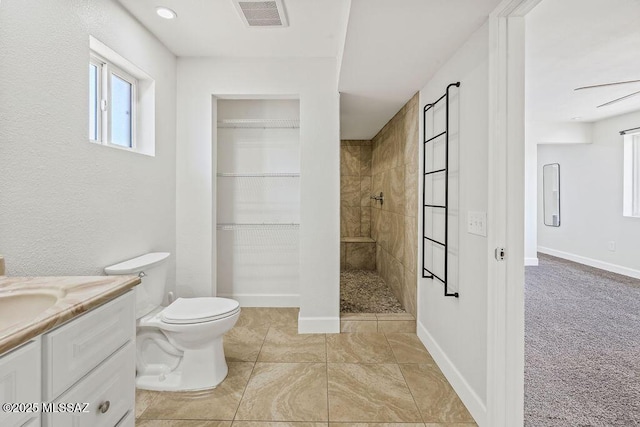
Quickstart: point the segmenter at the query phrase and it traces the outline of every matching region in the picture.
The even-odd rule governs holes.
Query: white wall
[[[243,95],[249,98],[270,97],[298,97],[300,101],[300,125],[301,167],[300,190],[301,194],[300,221],[300,310],[299,328],[301,332],[339,332],[339,100],[336,80],[336,60],[331,58],[303,59],[220,59],[180,58],[178,62],[177,235],[178,255],[177,284],[181,295],[216,295],[216,244],[215,239],[216,205],[215,184],[217,143],[214,123],[216,112],[214,97],[224,98]]]
[[[466,222],[468,211],[487,212],[488,204],[488,138],[489,32],[486,24],[473,35],[437,73],[420,93],[420,108],[441,96],[449,83],[460,81],[459,98],[459,147],[452,147],[453,152],[459,152],[459,215],[452,217],[457,219],[459,232],[458,253],[449,253],[458,264],[457,271],[450,273],[459,283],[451,283],[450,291],[459,291],[460,298],[447,297],[443,296],[443,284],[436,280],[420,279],[418,289],[418,334],[477,421],[481,424],[486,415],[487,356],[487,237],[468,234]]]
[[[0,253],[6,255],[9,275],[99,275],[104,266],[150,251],[168,251],[175,254],[175,148],[176,62],[174,56],[115,1],[103,0],[61,0],[57,1],[5,0],[0,3],[0,185]],[[88,141],[88,87],[89,35],[93,35],[150,75],[156,81],[156,156],[152,157],[93,144]],[[170,268],[170,285],[174,282],[175,272],[173,259]]]
[[[533,121],[526,122],[526,137],[537,144],[586,144],[592,142],[593,134],[593,123],[585,122],[555,122]]]
[[[593,134],[593,124],[577,122],[548,122],[538,121],[527,119],[525,129],[525,236],[525,265],[538,265],[537,250],[538,245],[537,238],[537,225],[538,199],[537,194],[538,144],[586,144],[592,142]],[[530,109],[527,109],[527,114],[530,115]],[[529,96],[528,91],[525,96]]]
[[[595,122],[593,126],[593,143],[587,144],[538,145],[538,243],[540,251],[640,278],[640,261],[638,245],[640,241],[640,218],[622,217],[623,203],[623,138],[618,132],[640,125],[640,111]],[[545,226],[543,222],[542,183],[542,165],[551,163],[560,163],[561,201],[561,224],[558,228]],[[616,251],[610,251],[607,244],[615,241]]]

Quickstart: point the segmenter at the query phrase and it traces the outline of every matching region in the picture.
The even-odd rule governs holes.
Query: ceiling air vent
[[[288,24],[282,0],[266,1],[240,0],[233,0],[239,14],[244,23],[250,27],[286,27]]]

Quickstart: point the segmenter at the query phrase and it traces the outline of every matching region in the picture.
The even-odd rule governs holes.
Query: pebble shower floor
[[[363,270],[347,270],[341,272],[340,289],[341,300],[340,305],[342,313],[404,313],[405,311],[402,306],[383,279],[375,271]]]

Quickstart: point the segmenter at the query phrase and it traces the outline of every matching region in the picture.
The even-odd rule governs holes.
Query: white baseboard
[[[218,294],[217,296],[225,298],[230,298],[239,302],[241,307],[299,307],[299,295],[293,294],[282,294],[278,295],[268,294]]]
[[[299,315],[298,322],[298,333],[302,334],[305,333],[340,333],[340,317],[303,317]]]
[[[607,271],[638,279],[640,279],[640,271],[626,267],[598,260],[574,254],[540,246],[538,248],[538,252],[572,261]]]
[[[539,265],[539,261],[537,257],[525,257],[524,260],[524,265],[527,266],[537,266]]]
[[[487,409],[485,404],[471,387],[446,354],[423,325],[417,321],[417,334],[449,382],[469,411],[475,420],[479,427],[486,427]]]

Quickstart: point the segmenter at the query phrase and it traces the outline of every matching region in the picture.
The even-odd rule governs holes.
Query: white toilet
[[[151,253],[105,268],[106,275],[139,275],[143,282],[135,288],[137,328],[136,384],[138,388],[163,391],[177,391],[198,390],[214,388],[224,380],[228,372],[223,346],[223,335],[235,325],[240,314],[239,302],[230,299],[210,297],[188,298],[178,298],[166,307],[161,306],[165,293],[168,253]]]

